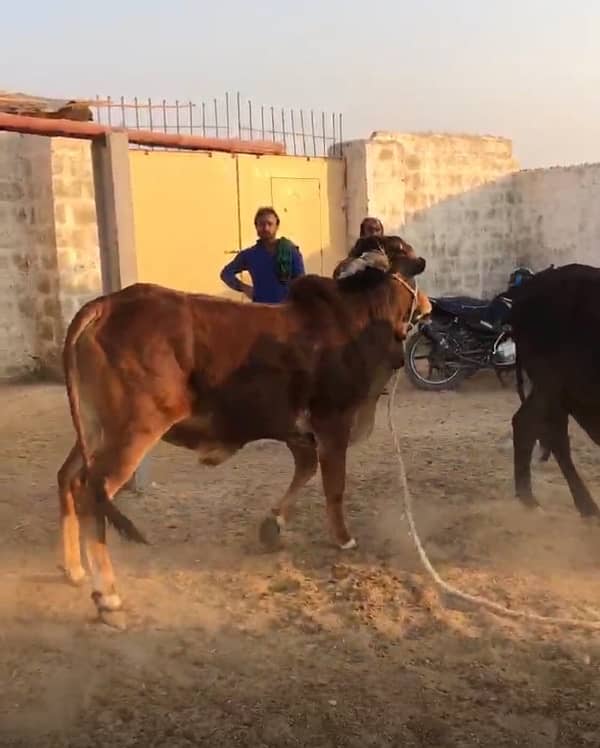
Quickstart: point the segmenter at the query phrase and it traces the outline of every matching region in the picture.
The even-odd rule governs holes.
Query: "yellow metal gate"
[[[281,232],[300,246],[308,272],[330,275],[336,263],[347,251],[344,178],[344,162],[338,159],[285,156],[264,156],[131,150],[130,155],[138,277],[140,281],[153,282],[177,289],[238,297],[224,286],[219,277],[221,269],[239,249],[249,246],[255,242],[253,218],[258,206],[273,205],[281,217]]]

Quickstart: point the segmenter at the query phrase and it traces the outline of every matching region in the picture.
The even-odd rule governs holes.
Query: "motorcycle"
[[[410,382],[417,388],[430,391],[455,389],[461,382],[482,370],[493,370],[504,386],[503,376],[515,372],[516,360],[516,349],[509,321],[512,304],[510,290],[534,275],[530,269],[519,267],[511,273],[508,290],[490,300],[486,300],[465,296],[430,297],[432,313],[420,321],[405,345],[405,372]],[[418,368],[421,362],[425,364],[425,373]]]

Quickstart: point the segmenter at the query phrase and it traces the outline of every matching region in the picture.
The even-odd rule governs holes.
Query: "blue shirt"
[[[277,276],[275,254],[271,252],[259,242],[254,246],[240,251],[232,261],[223,268],[220,275],[222,281],[233,290],[240,291],[242,284],[236,276],[239,272],[246,271],[250,274],[254,291],[253,296],[253,302],[274,304],[284,302],[288,294],[288,283],[282,283]],[[295,246],[292,251],[291,266],[291,279],[301,276],[305,274],[303,259],[299,249]]]

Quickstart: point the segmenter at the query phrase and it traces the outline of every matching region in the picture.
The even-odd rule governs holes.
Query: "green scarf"
[[[281,283],[285,283],[290,280],[292,272],[292,257],[293,251],[297,247],[290,240],[284,237],[280,237],[277,242],[275,257],[276,259],[276,271],[278,278]]]

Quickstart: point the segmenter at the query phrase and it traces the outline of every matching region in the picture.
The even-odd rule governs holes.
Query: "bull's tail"
[[[522,404],[525,400],[524,384],[523,375],[523,369],[521,361],[519,354],[519,349],[516,345],[515,372],[516,376],[516,380],[517,392]]]
[[[72,419],[76,435],[78,446],[83,457],[86,474],[90,464],[90,456],[82,423],[80,406],[77,349],[78,340],[88,327],[102,316],[105,300],[101,298],[92,301],[83,306],[74,317],[68,328],[63,349],[63,364],[68,400]]]
[[[63,350],[63,365],[69,406],[79,449],[84,461],[83,480],[87,481],[91,458],[86,439],[81,416],[79,389],[79,377],[77,355],[77,341],[89,326],[102,317],[107,301],[104,297],[90,302],[82,307],[75,316],[68,328]],[[101,486],[97,487],[95,493],[95,508],[97,515],[104,518],[125,538],[135,542],[147,544],[147,540],[129,519],[119,511],[109,497],[102,480]]]
[[[122,513],[109,498],[105,491],[102,489],[102,495],[97,496],[96,506],[98,510],[115,530],[126,540],[143,544],[149,544],[147,540],[131,520]]]

